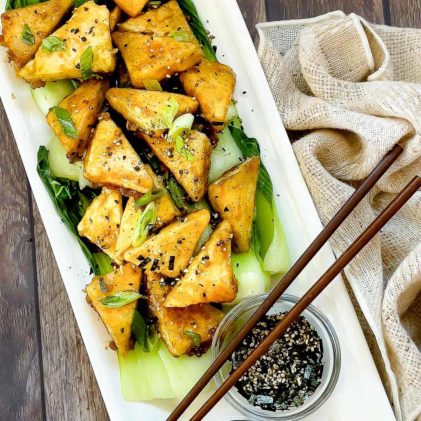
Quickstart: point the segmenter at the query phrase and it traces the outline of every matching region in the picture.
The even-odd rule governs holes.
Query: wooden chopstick
[[[314,300],[336,277],[347,265],[368,243],[395,214],[412,196],[417,190],[421,188],[421,177],[416,176],[386,208],[346,250],[335,262],[306,293],[285,316],[259,345],[225,381],[201,408],[191,419],[191,421],[198,421],[202,419],[257,360],[265,354],[273,344]]]
[[[316,238],[274,288],[268,296],[218,357],[203,375],[192,389],[169,416],[166,421],[177,421],[213,377],[226,362],[248,333],[256,324],[268,311],[302,271],[311,260],[324,245],[340,225],[396,160],[403,150],[398,144],[393,149],[388,152],[359,187],[320,233]]]

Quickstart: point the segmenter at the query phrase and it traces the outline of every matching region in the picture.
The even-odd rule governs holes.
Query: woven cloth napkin
[[[360,183],[389,150],[398,142],[405,150],[392,167],[332,238],[331,246],[338,257],[411,178],[421,174],[421,30],[396,28],[370,24],[355,14],[347,16],[341,12],[335,12],[312,19],[258,24],[260,38],[259,55],[278,108],[286,128],[295,132],[293,146],[302,171],[323,223],[327,223]],[[417,192],[410,201],[344,271],[378,346],[386,381],[385,386],[391,398],[398,420],[412,421],[421,416],[421,192]]]

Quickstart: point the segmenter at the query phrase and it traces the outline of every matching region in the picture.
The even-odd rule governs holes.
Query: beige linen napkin
[[[305,131],[294,145],[296,156],[323,223],[327,223],[354,190],[393,145],[399,142],[405,148],[404,153],[333,237],[331,244],[338,257],[341,253],[414,175],[421,175],[421,30],[394,28],[370,24],[354,14],[347,16],[340,12],[334,12],[320,17],[306,20],[277,22],[258,25],[260,37],[259,55],[285,126],[290,130]],[[414,421],[421,413],[421,192],[418,192],[411,200],[344,271],[379,347],[388,379],[386,386],[392,398],[397,418],[407,421]]]

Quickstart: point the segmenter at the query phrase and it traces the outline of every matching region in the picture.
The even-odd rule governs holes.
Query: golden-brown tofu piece
[[[91,303],[92,307],[96,310],[112,338],[116,345],[120,353],[124,355],[128,352],[131,335],[131,327],[136,306],[137,301],[115,308],[108,307],[102,304],[101,300],[109,296],[119,292],[132,291],[139,292],[142,275],[141,270],[134,265],[128,263],[119,267],[111,273],[101,276],[95,276],[90,284],[86,288],[87,295]]]
[[[186,72],[180,75],[180,79],[187,94],[197,98],[200,104],[201,110],[207,121],[214,123],[225,123],[230,102],[231,103],[236,81],[236,76],[230,67],[221,63],[214,61],[203,59],[200,64],[190,69]]]
[[[47,121],[64,147],[70,161],[74,161],[82,158],[87,146],[92,130],[96,123],[104,101],[109,84],[107,80],[96,80],[92,79],[84,82],[70,95],[63,100],[58,106],[68,111],[77,133],[77,137],[73,137],[65,134],[62,127],[57,117],[54,109],[50,110],[47,116]]]
[[[228,221],[222,221],[212,234],[199,253],[194,257],[185,274],[181,278],[167,296],[164,306],[169,307],[185,307],[196,304],[217,302],[219,303],[230,302],[234,300],[237,294],[238,287],[237,282],[233,274],[231,259],[231,249],[232,231]]]
[[[51,0],[49,1],[7,11],[1,15],[1,19],[3,35],[1,45],[8,49],[8,54],[10,58],[15,64],[17,70],[27,64],[34,56],[41,44],[42,40],[54,31],[72,4],[72,0]],[[24,25],[28,25],[29,29],[33,36],[33,40],[29,40],[25,41],[22,36],[24,29]]]
[[[165,115],[169,108],[178,103],[178,111],[176,117],[186,113],[195,113],[198,108],[198,102],[194,99],[185,95],[165,92],[153,91],[125,88],[112,88],[107,91],[106,97],[110,105],[128,121],[128,128],[135,131],[138,130],[149,134],[154,135],[170,127],[171,123],[166,121]]]
[[[206,188],[210,166],[212,149],[210,141],[206,135],[194,130],[190,130],[184,140],[184,146],[190,156],[180,153],[176,146],[176,142],[162,137],[154,137],[142,135],[160,161],[164,163],[173,174],[179,183],[183,186],[190,198],[194,201],[198,201],[202,199],[206,191]]]
[[[177,1],[171,0],[159,7],[145,12],[134,18],[129,19],[118,26],[120,31],[137,32],[147,34],[151,34],[155,36],[172,36],[178,33],[182,33],[185,37],[188,33],[191,37],[192,42],[195,38],[185,17],[182,11],[178,5]]]
[[[144,80],[156,80],[160,81],[166,77],[170,77],[176,73],[184,71],[188,69],[201,61],[203,53],[197,41],[178,41],[170,37],[160,37],[131,32],[116,31],[112,36],[114,41],[121,53],[127,68],[133,86],[140,88],[144,86]]]
[[[121,220],[123,212],[122,205],[122,196],[120,192],[104,188],[99,196],[94,199],[86,211],[82,219],[79,223],[77,228],[80,235],[86,238],[101,249],[115,261],[119,262],[115,255],[116,243],[118,237]]]
[[[158,320],[158,327],[161,335],[170,352],[176,356],[180,356],[197,347],[192,340],[192,336],[196,337],[201,345],[210,344],[215,331],[224,316],[223,312],[209,304],[203,304],[191,306],[184,308],[165,308],[164,303],[166,296],[172,287],[164,285],[161,281],[161,276],[157,274],[147,273],[147,286],[150,302],[150,308],[152,312]]]
[[[108,115],[104,115],[102,119],[97,126],[84,159],[84,174],[87,179],[94,183],[102,185],[112,185],[137,192],[144,193],[150,191],[153,187],[153,181],[147,172],[145,166],[119,127],[110,119]]]
[[[138,247],[131,249],[124,254],[125,260],[135,264],[139,264],[142,269],[163,274],[169,277],[177,277],[187,267],[199,240],[210,219],[210,212],[206,209],[202,209],[191,213],[177,221],[165,227],[157,234],[151,237]]]
[[[156,175],[152,170],[149,165],[145,165],[149,174],[153,180],[154,184],[154,189],[162,189],[165,193],[161,197],[155,200],[156,210],[156,222],[153,228],[160,228],[164,226],[168,223],[174,220],[176,217],[181,215],[180,211],[174,203],[170,195],[166,189],[163,181],[161,177]]]
[[[65,47],[63,51],[55,51],[49,52],[40,47],[34,58],[19,72],[19,76],[29,82],[44,81],[51,81],[63,79],[85,79],[84,70],[90,71],[95,74],[106,74],[114,71],[116,63],[110,32],[109,12],[106,6],[96,5],[94,1],[88,1],[81,7],[76,8],[71,18],[61,27],[51,34],[65,42]],[[92,52],[92,60],[88,59],[91,46]],[[81,60],[82,55],[86,60]]]
[[[113,32],[118,23],[121,21],[122,15],[122,11],[120,7],[116,5],[110,13],[110,18],[109,16],[110,24],[110,28],[111,32]]]
[[[248,251],[250,244],[255,206],[255,195],[260,164],[260,160],[259,156],[253,156],[225,173],[218,179],[208,186],[208,195],[211,205],[220,215],[223,220],[227,220],[231,225],[233,232],[233,249],[237,252],[244,252]]]
[[[115,0],[115,3],[128,15],[132,17],[134,17],[138,15],[142,10],[149,0]]]
[[[135,201],[134,197],[130,197],[127,202],[124,211],[121,221],[118,238],[116,244],[116,249],[115,254],[118,259],[123,260],[124,258],[124,252],[131,248],[132,245],[135,226],[140,209],[136,209],[135,205]]]

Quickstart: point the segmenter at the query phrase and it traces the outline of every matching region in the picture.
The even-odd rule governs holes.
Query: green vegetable
[[[95,196],[95,192],[91,191],[84,194],[78,188],[77,183],[71,180],[58,178],[53,175],[49,166],[49,152],[43,145],[38,149],[37,160],[37,171],[53,202],[55,208],[61,219],[77,240],[91,267],[96,275],[101,275],[101,269],[98,264],[98,259],[103,259],[95,253],[92,253],[87,242],[79,236],[77,229],[78,224],[82,218],[84,210],[86,210],[86,202],[90,202]],[[83,198],[83,206],[80,199]]]
[[[57,105],[67,96],[73,92],[76,88],[72,85],[72,81],[66,80],[62,80],[60,81],[50,82],[46,82],[45,86],[40,88],[32,89],[31,87],[31,94],[36,104],[40,110],[43,115],[47,115],[48,111],[52,108]]]
[[[192,40],[192,35],[190,32],[186,31],[176,31],[169,34],[169,38],[170,37],[177,41],[182,42],[187,42]]]
[[[55,114],[58,120],[65,135],[75,138],[78,138],[78,135],[76,129],[75,129],[73,121],[68,110],[65,109],[57,106],[55,106],[54,109]]]
[[[187,148],[185,144],[185,142],[182,136],[177,136],[175,139],[175,143],[177,152],[189,161],[192,161],[193,160],[193,156],[192,154]]]
[[[176,206],[181,210],[187,211],[190,210],[190,205],[187,200],[187,194],[183,188],[169,172],[166,175],[166,185],[169,192]]]
[[[106,297],[100,300],[101,304],[107,307],[114,308],[118,308],[126,305],[138,300],[140,298],[144,298],[142,295],[134,291],[120,291],[122,292],[117,292]]]
[[[212,45],[209,38],[208,33],[204,27],[200,19],[196,8],[192,0],[178,0],[178,3],[185,15],[190,16],[189,24],[195,36],[201,44],[204,55],[208,60],[212,61],[216,61],[216,56]]]
[[[141,245],[145,241],[148,234],[150,230],[156,222],[156,205],[152,202],[146,206],[143,212],[139,212],[139,214],[135,226],[132,245],[133,247],[137,247]]]
[[[93,55],[93,51],[92,46],[89,46],[82,54],[80,58],[80,64],[81,78],[82,80],[86,80],[95,75],[92,71]]]
[[[156,352],[159,348],[159,344],[160,340],[156,330],[155,325],[147,325],[141,313],[137,310],[135,310],[132,325],[132,332],[137,342],[141,348],[143,352]]]
[[[165,128],[170,128],[177,114],[179,109],[179,105],[177,101],[173,99],[166,101],[165,105],[166,105],[162,115],[161,118],[162,123]]]
[[[158,0],[150,0],[147,4],[148,7],[159,7],[162,3],[162,1]]]
[[[7,0],[5,8],[6,11],[10,10],[24,7],[43,2],[47,0]]]
[[[89,0],[73,0],[73,3],[74,7],[78,7],[82,5],[88,1]]]
[[[194,347],[199,347],[201,343],[201,336],[195,332],[190,330],[186,330],[182,333],[187,337],[188,337],[192,343]]]
[[[96,263],[98,269],[96,275],[105,275],[112,272],[113,271],[112,260],[107,254],[103,253],[93,253],[93,257]],[[85,210],[86,212],[86,207]]]
[[[192,127],[194,120],[194,114],[187,113],[180,116],[174,120],[168,133],[168,140],[174,140],[178,136],[184,136],[188,134]]]
[[[163,91],[163,90],[158,80],[146,79],[144,81],[143,79],[143,84],[146,90],[153,91]]]
[[[35,38],[28,24],[24,24],[21,37],[24,44],[29,45],[34,45],[35,43]]]
[[[165,190],[163,188],[159,188],[151,191],[145,194],[135,202],[135,206],[136,208],[140,208],[147,205],[151,202],[155,201],[161,197],[165,194]]]
[[[244,158],[242,153],[232,135],[229,128],[225,128],[222,132],[218,134],[218,142],[211,155],[211,164],[209,174],[209,182],[213,182],[224,173],[241,162]]]
[[[51,35],[44,39],[43,40],[41,46],[43,50],[49,53],[61,51],[65,50],[66,46],[65,42],[59,38],[53,35]]]

